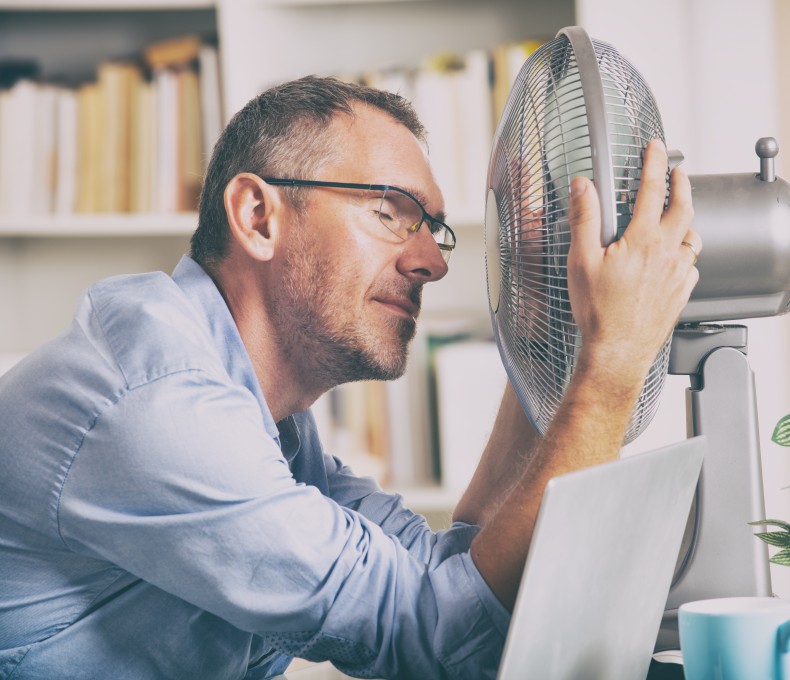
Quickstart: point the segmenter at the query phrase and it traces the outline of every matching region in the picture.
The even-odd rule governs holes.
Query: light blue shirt
[[[29,679],[174,680],[264,678],[281,673],[292,656],[331,661],[344,672],[362,677],[493,679],[510,617],[479,575],[467,551],[477,528],[457,523],[447,532],[431,533],[423,518],[403,508],[400,496],[383,493],[371,479],[357,477],[336,458],[324,453],[309,411],[274,423],[227,305],[210,278],[194,261],[184,257],[171,278],[162,272],[108,279],[87,290],[69,330],[31,355],[0,379],[0,678]]]

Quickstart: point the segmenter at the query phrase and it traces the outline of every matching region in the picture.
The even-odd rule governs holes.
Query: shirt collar
[[[266,402],[251,361],[229,309],[216,284],[200,265],[188,256],[183,255],[173,272],[172,278],[185,294],[201,317],[213,341],[215,347],[232,381],[249,389],[259,403],[267,433],[280,443],[279,428],[272,415]]]

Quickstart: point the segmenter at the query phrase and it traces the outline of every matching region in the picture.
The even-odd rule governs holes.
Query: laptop
[[[550,481],[545,490],[497,676],[498,680],[642,680],[647,675],[706,448],[705,437],[696,437],[663,448],[559,476]],[[287,680],[336,680],[348,678],[327,663],[286,673]]]
[[[497,680],[547,679],[558,680],[633,680],[646,678],[706,448],[705,437],[697,437],[662,448],[556,477],[547,484],[519,590]]]

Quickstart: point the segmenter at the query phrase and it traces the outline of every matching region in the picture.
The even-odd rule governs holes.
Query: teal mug
[[[679,633],[685,680],[790,680],[790,655],[790,600],[767,597],[732,597],[697,601],[684,604],[679,608]]]

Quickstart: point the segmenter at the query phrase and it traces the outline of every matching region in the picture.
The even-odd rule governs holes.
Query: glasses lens
[[[403,193],[393,190],[383,191],[378,215],[380,220],[388,230],[403,240],[419,230],[426,216],[422,206],[413,198]],[[427,219],[431,234],[439,247],[443,258],[447,262],[455,245],[455,237],[447,226],[440,222]]]
[[[454,236],[450,229],[444,224],[437,222],[433,222],[431,232],[440,250],[445,262],[448,262],[451,254],[455,246],[456,241]]]
[[[422,207],[408,196],[399,192],[390,190],[382,193],[381,202],[378,215],[380,220],[385,227],[401,239],[405,240],[409,235],[419,229],[423,215]]]

